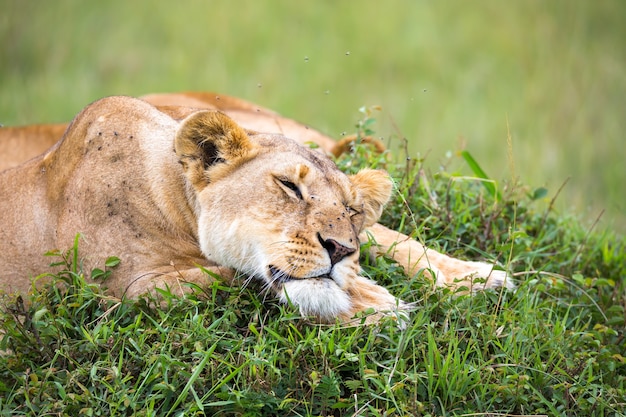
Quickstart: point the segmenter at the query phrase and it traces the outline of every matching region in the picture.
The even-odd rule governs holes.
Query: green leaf
[[[475,176],[482,180],[482,183],[492,197],[494,197],[500,200],[501,197],[495,185],[495,181],[489,178],[487,175],[477,162],[471,155],[468,151],[462,151],[461,155],[468,165],[473,172]]]
[[[335,403],[330,407],[333,409],[345,409],[350,408],[354,405],[352,403],[340,401]]]
[[[541,187],[534,190],[532,195],[530,198],[533,200],[538,200],[543,198],[547,196],[548,192],[548,189],[544,187]]]
[[[106,274],[106,272],[101,269],[97,268],[92,269],[91,278],[94,280],[102,279]]]
[[[120,259],[117,257],[113,256],[106,259],[105,264],[106,267],[111,268],[115,267],[120,264]]]

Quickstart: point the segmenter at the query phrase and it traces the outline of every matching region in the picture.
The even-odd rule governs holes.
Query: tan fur
[[[473,277],[490,278],[483,286],[511,285],[503,271],[493,271],[489,264],[460,261],[423,248],[418,242],[376,223],[391,192],[391,182],[384,172],[366,170],[348,178],[324,155],[301,146],[280,134],[259,133],[255,131],[288,132],[302,144],[312,137],[329,154],[335,143],[320,133],[246,101],[207,93],[146,96],[148,102],[126,97],[108,97],[85,108],[73,121],[58,144],[42,155],[0,174],[0,211],[6,214],[0,221],[0,288],[25,293],[31,285],[29,278],[49,269],[47,259],[41,256],[46,250],[70,248],[76,233],[82,233],[81,249],[86,269],[99,266],[108,255],[120,256],[121,262],[105,285],[117,296],[136,296],[157,287],[168,287],[179,294],[185,292],[184,281],[205,285],[211,279],[196,266],[200,265],[229,279],[238,271],[261,279],[281,300],[296,303],[304,314],[317,316],[321,321],[346,320],[369,307],[382,312],[407,307],[383,288],[359,275],[358,251],[360,242],[369,232],[376,242],[374,252],[390,253],[411,275],[426,267],[435,273],[438,285],[471,285]],[[59,133],[56,127],[46,130],[0,130],[0,143],[31,138],[33,152]],[[10,165],[6,160],[26,159],[28,152],[11,153],[0,155],[0,167]],[[214,109],[217,101],[229,115],[239,117],[237,123],[222,113],[198,109]]]
[[[140,97],[143,101],[147,101],[176,119],[182,119],[188,113],[190,108],[213,110],[218,110],[226,114],[241,126],[254,131],[278,133],[295,140],[304,145],[313,144],[329,155],[338,156],[348,151],[357,138],[354,134],[336,141],[314,129],[255,104],[238,98],[207,92],[176,93],[151,94]],[[0,171],[15,166],[45,151],[60,140],[68,124],[37,125],[18,127],[0,127]],[[365,143],[370,143],[377,151],[382,152],[385,146],[379,141],[369,137],[363,139]]]
[[[37,125],[17,127],[0,127],[0,171],[16,166],[23,162],[44,152],[54,145],[60,139],[67,127],[67,124],[45,124],[41,125]]]

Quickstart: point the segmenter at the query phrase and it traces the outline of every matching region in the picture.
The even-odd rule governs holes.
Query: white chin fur
[[[298,307],[302,315],[309,316],[311,315],[327,321],[332,321],[342,313],[349,311],[351,306],[350,300],[347,294],[339,288],[337,284],[328,279],[314,279],[293,280],[284,284],[280,296],[281,302],[286,303],[291,302]]]

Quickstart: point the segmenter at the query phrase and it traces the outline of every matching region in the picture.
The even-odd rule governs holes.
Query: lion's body
[[[381,171],[365,171],[349,178],[339,171],[329,159],[280,135],[246,131],[220,113],[196,110],[216,107],[201,95],[155,95],[146,97],[151,103],[126,97],[111,97],[91,104],[74,119],[59,142],[42,155],[0,173],[0,289],[27,293],[31,278],[50,269],[43,253],[52,249],[70,248],[77,232],[82,234],[81,248],[86,270],[101,266],[106,256],[117,255],[121,261],[105,285],[117,296],[135,296],[161,286],[184,293],[183,281],[206,285],[211,279],[198,265],[230,279],[236,271],[259,278],[283,300],[291,300],[305,314],[317,315],[321,320],[348,319],[355,313],[371,307],[383,312],[403,305],[383,288],[360,276],[358,260],[359,235],[369,226],[383,251],[393,248],[396,260],[411,274],[426,266],[436,271],[438,284],[452,284],[452,279],[474,273],[486,278],[492,272],[489,264],[462,262],[425,249],[415,241],[375,223],[391,191],[390,180]],[[285,132],[303,142],[314,141],[330,153],[336,144],[320,133],[239,99],[220,98],[221,108],[249,130]],[[53,127],[47,133],[39,128],[31,137],[39,147],[60,132]],[[488,286],[507,285],[504,272],[494,272]],[[18,134],[0,134],[0,143],[6,143]],[[25,153],[14,153],[25,159]]]
[[[205,92],[151,94],[140,97],[141,99],[167,112],[168,110],[175,117],[177,113],[188,111],[188,108],[215,110],[223,112],[244,128],[261,132],[269,132],[278,133],[294,140],[303,145],[314,145],[320,148],[323,152],[337,156],[349,149],[355,137],[349,136],[337,141],[308,126],[285,117],[270,110],[239,98]],[[68,125],[60,123],[15,127],[0,127],[0,171],[16,166],[27,160],[40,154],[47,150],[59,141]],[[382,145],[375,141],[371,141],[374,146],[382,150]]]
[[[42,125],[37,125],[17,127],[0,127],[0,171],[16,166],[29,159],[45,152],[57,142],[62,136],[67,127],[67,124],[46,124]]]
[[[60,143],[47,153],[16,168],[9,169],[0,175],[0,189],[8,195],[7,190],[19,190],[0,200],[0,209],[5,215],[3,223],[15,226],[0,229],[0,246],[3,260],[2,275],[9,278],[8,283],[22,291],[28,288],[28,281],[22,278],[45,271],[49,260],[40,255],[52,248],[69,248],[77,232],[84,233],[83,251],[89,254],[88,265],[100,265],[100,256],[117,255],[122,256],[119,275],[127,275],[139,264],[151,269],[150,254],[156,250],[152,237],[159,236],[158,251],[168,257],[173,248],[193,239],[193,232],[184,222],[185,211],[177,210],[165,216],[162,196],[156,195],[150,183],[160,174],[154,171],[163,165],[164,161],[155,162],[151,155],[165,153],[173,148],[171,141],[176,129],[175,121],[145,104],[144,108],[129,108],[113,98],[107,102],[88,107],[77,117]],[[179,190],[162,188],[162,193],[172,193],[169,202],[184,200],[184,184],[179,184]],[[173,181],[176,175],[162,176],[158,182]],[[175,170],[181,170],[173,154],[170,163]],[[163,134],[149,134],[150,129]],[[194,244],[198,258],[202,257]]]

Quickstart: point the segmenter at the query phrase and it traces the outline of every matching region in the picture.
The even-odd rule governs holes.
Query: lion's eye
[[[297,185],[290,181],[286,180],[279,179],[278,181],[286,188],[293,192],[298,199],[303,199],[302,193],[301,192]]]

